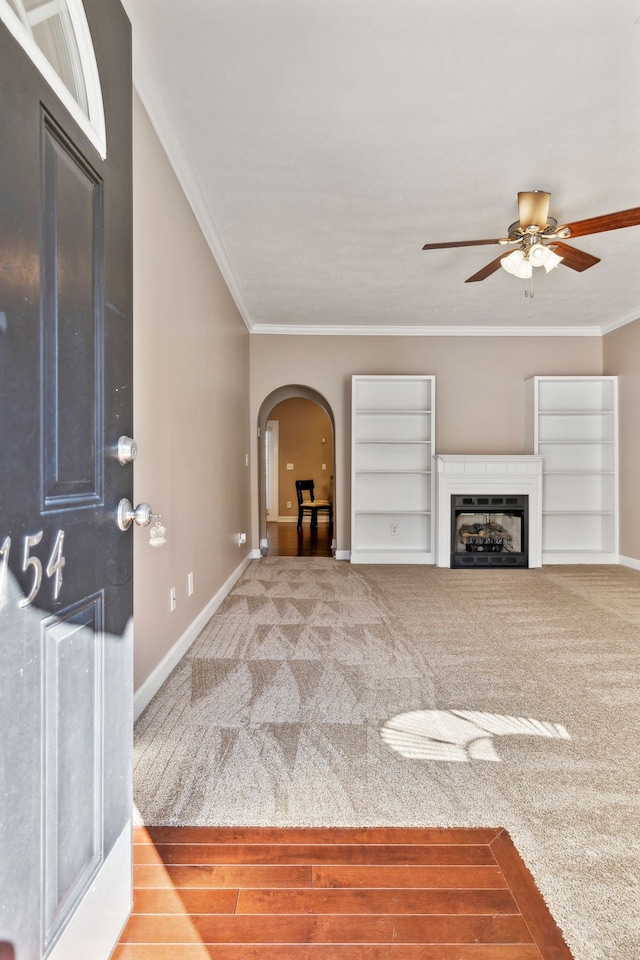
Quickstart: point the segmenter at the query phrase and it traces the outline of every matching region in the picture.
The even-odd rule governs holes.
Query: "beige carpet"
[[[329,559],[267,558],[253,563],[136,724],[136,805],[146,824],[494,826],[506,827],[541,889],[577,960],[638,960],[640,956],[639,656],[640,652],[640,573],[615,566],[561,566],[532,570],[448,570],[419,566],[352,566]]]

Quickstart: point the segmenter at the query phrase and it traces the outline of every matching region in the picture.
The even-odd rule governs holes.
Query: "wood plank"
[[[469,890],[463,889],[443,890],[389,889],[341,889],[275,890],[239,890],[236,910],[238,914],[250,913],[283,914],[311,913],[318,914],[344,913],[353,914],[500,914],[515,914],[520,913],[509,890]]]
[[[163,863],[156,848],[151,841],[144,843],[134,843],[133,850],[133,861],[135,865],[152,864]]]
[[[218,889],[185,889],[134,888],[133,913],[137,914],[232,913],[236,910],[238,894],[238,890],[234,888]]]
[[[430,916],[382,915],[365,917],[345,915],[272,915],[231,916],[194,916],[193,923],[204,943],[315,943],[439,943],[532,943],[532,937],[521,916]],[[147,921],[148,927],[140,937],[146,942],[164,942],[150,918],[134,918]]]
[[[496,866],[469,867],[465,866],[341,866],[313,866],[313,887],[373,887],[386,888],[390,887],[441,888],[503,888],[507,885],[501,870]]]
[[[178,954],[175,945],[145,944],[125,944],[117,947],[111,960],[217,960],[540,960],[540,954],[536,947],[531,945],[478,944],[442,945],[378,944],[358,945],[288,944],[231,944],[208,947],[201,945],[181,945]]]
[[[230,865],[199,866],[173,865],[134,865],[133,871],[134,885],[141,887],[166,887],[171,885],[177,888],[188,887],[224,888],[229,887],[259,888],[264,887],[303,887],[311,885],[311,866],[265,865],[248,866]]]
[[[495,861],[488,845],[432,844],[292,844],[174,844],[158,843],[156,853],[165,864],[273,864],[276,860],[280,864],[353,864],[494,865]]]
[[[445,844],[464,845],[489,844],[502,832],[502,828],[440,828],[390,827],[249,827],[245,826],[225,827],[185,826],[181,827],[159,826],[150,826],[134,830],[134,842],[173,843],[216,843],[231,844],[266,843],[289,844],[295,843],[344,844]]]
[[[120,937],[120,943],[147,943],[202,944],[202,937],[190,915],[142,915],[132,914],[129,919]]]

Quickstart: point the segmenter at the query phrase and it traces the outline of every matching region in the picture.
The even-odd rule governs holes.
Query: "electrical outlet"
[[[391,527],[391,535],[397,535],[398,533],[398,525],[396,524],[392,524]]]
[[[189,572],[187,578],[187,592],[188,596],[192,596],[194,592],[194,577],[193,572]]]
[[[174,612],[176,608],[176,590],[173,586],[170,590],[169,604],[170,608],[170,612]]]
[[[286,465],[286,469],[289,471],[293,471],[294,469],[294,464],[292,463],[287,463]]]
[[[240,533],[239,536],[239,546],[240,546],[246,543],[247,537],[246,533]]]
[[[288,509],[292,507],[292,503],[291,501],[287,501],[286,504],[286,506]]]
[[[326,463],[324,463],[321,465],[321,469],[324,471],[326,471],[327,468]]]

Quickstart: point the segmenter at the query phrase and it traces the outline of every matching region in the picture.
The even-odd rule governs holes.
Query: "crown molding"
[[[607,334],[636,321],[640,319],[640,308],[636,308],[633,312],[626,315],[619,319],[603,325],[601,327],[602,336],[603,335]]]
[[[441,337],[598,337],[602,335],[601,327],[544,327],[448,326],[364,326],[310,325],[305,327],[282,324],[255,324],[250,331],[254,334],[309,336],[344,336]]]

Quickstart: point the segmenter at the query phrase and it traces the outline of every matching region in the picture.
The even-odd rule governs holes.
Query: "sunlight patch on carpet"
[[[570,735],[562,724],[533,719],[462,710],[418,710],[400,714],[387,721],[380,730],[381,739],[392,749],[408,759],[421,759],[448,762],[468,762],[475,760],[501,762],[494,743],[494,737],[508,735],[521,735],[570,740]]]

